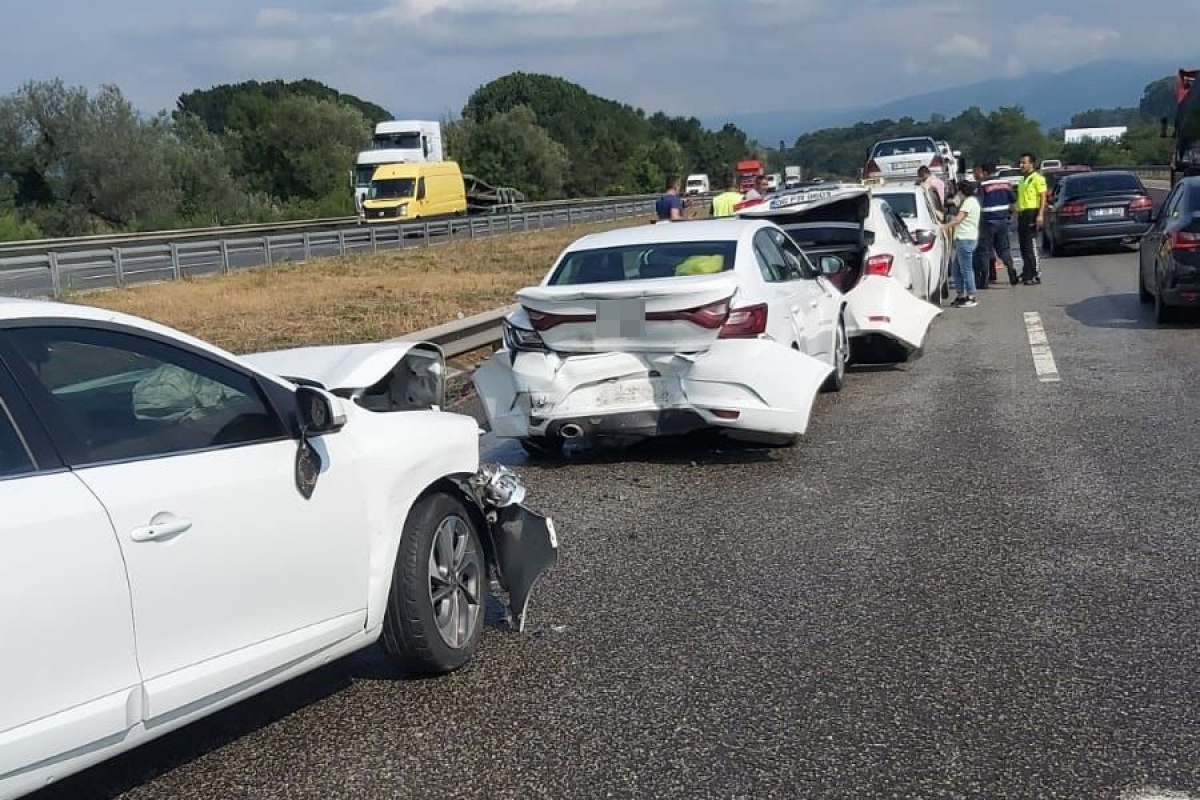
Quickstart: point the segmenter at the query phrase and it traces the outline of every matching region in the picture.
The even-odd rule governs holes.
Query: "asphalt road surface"
[[[986,289],[976,309],[947,309],[932,327],[925,357],[904,367],[853,371],[842,394],[821,396],[806,439],[792,450],[754,450],[696,441],[573,456],[563,465],[530,464],[513,444],[488,443],[488,455],[518,466],[531,485],[531,504],[557,517],[563,559],[538,589],[524,635],[490,627],[473,664],[449,678],[401,681],[375,651],[353,656],[60,785],[39,798],[318,799],[345,798],[1200,798],[1200,527],[1196,512],[1200,322],[1157,328],[1137,299],[1133,253],[1112,251],[1045,261],[1043,286]],[[1035,358],[1029,335],[1040,323],[1046,337]]]

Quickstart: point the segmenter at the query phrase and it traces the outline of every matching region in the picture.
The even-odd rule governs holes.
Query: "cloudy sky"
[[[180,92],[239,80],[310,77],[376,102],[400,116],[432,116],[459,111],[472,89],[512,70],[543,72],[568,78],[599,94],[651,110],[710,117],[724,113],[862,107],[906,95],[1024,71],[1072,67],[1100,57],[1188,57],[1197,51],[1194,24],[1169,25],[1171,18],[1195,22],[1195,0],[57,0],[5,2],[6,35],[0,51],[0,93],[9,93],[27,80],[60,77],[74,85],[116,84],[144,112],[172,107]]]

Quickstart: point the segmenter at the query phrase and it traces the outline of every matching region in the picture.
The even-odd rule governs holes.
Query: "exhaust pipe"
[[[570,439],[582,437],[584,432],[581,426],[575,423],[567,423],[560,428],[559,431],[560,435],[565,439]]]

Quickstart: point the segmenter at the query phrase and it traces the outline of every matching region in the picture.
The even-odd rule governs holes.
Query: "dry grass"
[[[374,255],[315,260],[307,264],[240,271],[227,276],[149,285],[76,297],[73,301],[129,313],[166,324],[238,353],[302,346],[384,340],[510,304],[517,289],[539,281],[562,248],[586,233],[645,223],[645,217],[602,224],[505,235]]]

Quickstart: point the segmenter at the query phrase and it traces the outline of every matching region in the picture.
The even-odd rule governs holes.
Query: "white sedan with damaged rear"
[[[559,453],[566,439],[583,438],[629,441],[711,428],[739,440],[772,446],[790,444],[806,431],[816,393],[842,388],[848,349],[841,294],[820,271],[836,272],[842,264],[836,257],[816,264],[776,225],[763,221],[724,219],[653,224],[585,236],[564,249],[540,285],[518,291],[519,307],[505,318],[504,346],[477,370],[473,378],[496,436],[519,439],[530,453]]]
[[[885,201],[864,185],[842,184],[789,191],[740,205],[737,214],[743,218],[770,221],[778,225],[813,258],[834,260],[841,266],[827,277],[846,295],[846,326],[851,345],[851,363],[898,363],[907,361],[922,350],[928,328],[942,310],[927,300],[941,298],[941,269],[932,265],[908,226]]]
[[[506,597],[509,622],[521,629],[533,582],[558,559],[553,523],[521,506],[525,487],[505,468],[479,464],[479,426],[467,416],[443,412],[444,362],[438,347],[418,341],[296,349],[240,358],[159,324],[89,307],[0,298],[0,622],[5,654],[0,661],[0,798],[14,798],[377,641],[403,672],[444,673],[464,665],[477,649],[492,584]]]

